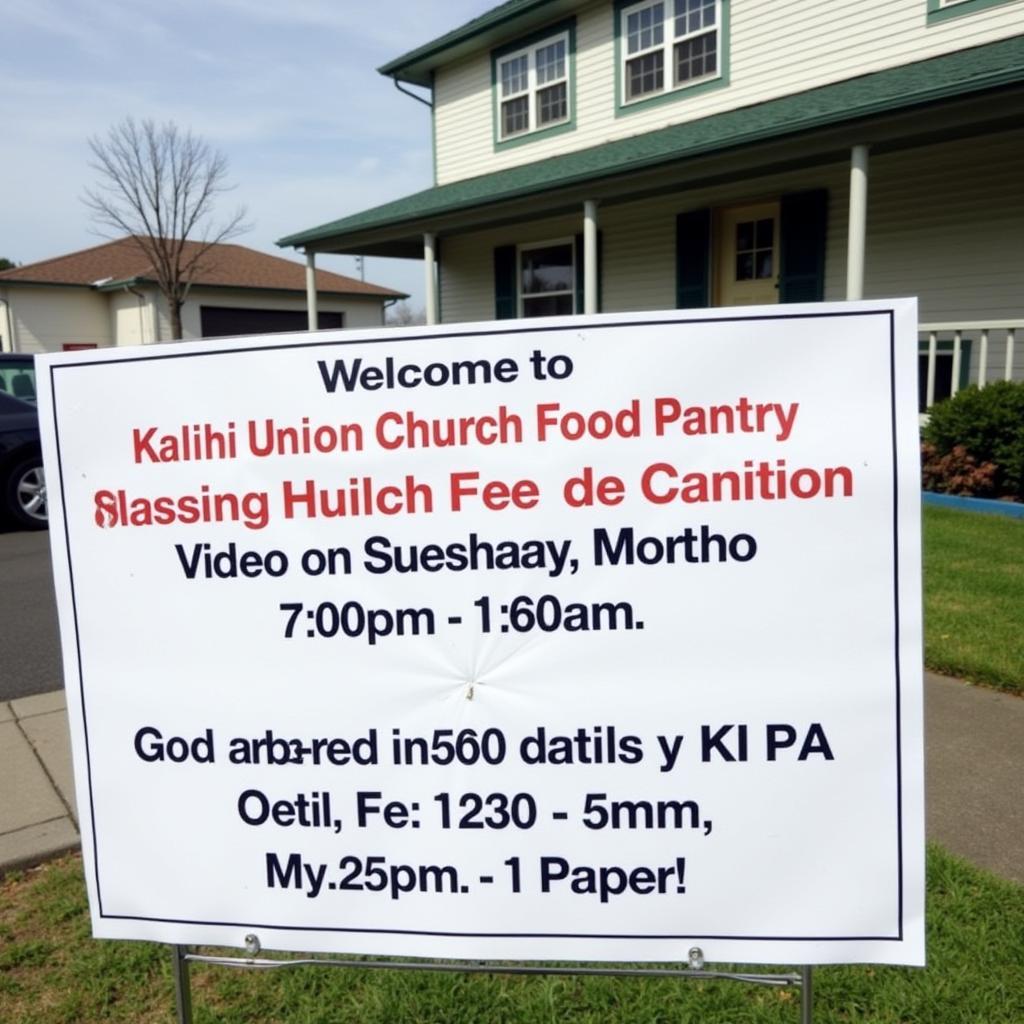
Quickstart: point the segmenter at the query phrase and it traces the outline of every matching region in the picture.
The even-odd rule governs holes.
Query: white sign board
[[[251,932],[268,948],[471,958],[682,961],[699,944],[710,962],[924,962],[916,306],[902,301],[351,332],[254,338],[42,357],[40,399],[74,763],[95,935],[238,947]]]

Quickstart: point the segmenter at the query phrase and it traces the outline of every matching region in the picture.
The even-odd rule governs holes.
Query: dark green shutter
[[[515,319],[518,313],[517,288],[517,251],[515,245],[495,247],[494,252],[495,318],[500,319]]]
[[[584,309],[584,236],[578,233],[575,237],[575,313],[582,313]],[[602,281],[603,277],[602,260],[603,234],[599,229],[597,233],[597,258],[598,268],[597,279],[598,283],[597,309],[600,313],[603,309],[602,294]]]
[[[827,222],[828,191],[822,189],[784,195],[781,200],[779,300],[784,303],[822,301],[824,296],[825,251]]]
[[[711,209],[702,209],[678,214],[676,228],[676,308],[707,308],[710,304]]]

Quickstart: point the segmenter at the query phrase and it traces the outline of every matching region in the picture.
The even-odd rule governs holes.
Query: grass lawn
[[[347,1020],[364,1024],[606,1024],[611,1021],[653,1024],[699,1020],[708,1024],[790,1024],[799,1020],[799,991],[755,987],[731,982],[585,978],[528,978],[302,968],[293,971],[249,972],[193,965],[192,980],[195,1024],[317,1024]],[[819,968],[815,973],[815,1021],[885,1024],[1021,1024],[1024,1011],[1024,888],[995,879],[932,847],[928,856],[928,966],[925,970],[871,966]],[[168,947],[147,943],[92,940],[79,856],[70,856],[0,882],[0,1021],[23,1024],[172,1023],[174,1011]]]
[[[583,978],[533,978],[336,969],[248,972],[196,965],[191,968],[195,1024],[325,1024],[342,1021],[375,1024],[603,1024],[615,1021],[654,1024],[700,1020],[706,1024],[795,1024],[799,1019],[799,991],[711,981]],[[1023,1024],[1024,1013],[1024,888],[996,879],[931,846],[928,853],[928,966],[925,970],[866,966],[824,967],[815,971],[815,1021],[847,1024]],[[169,948],[151,943],[92,941],[80,857],[71,855],[33,870],[0,878],[0,1024],[172,1023],[175,1019]],[[1024,694],[1024,522],[927,506],[924,512],[925,661],[929,668]]]
[[[1024,520],[925,505],[923,526],[925,663],[929,669],[1024,694]]]

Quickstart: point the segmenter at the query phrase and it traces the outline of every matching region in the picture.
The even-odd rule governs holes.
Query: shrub
[[[934,447],[937,456],[951,456],[958,446],[973,459],[977,469],[986,463],[994,464],[993,494],[1024,500],[1024,382],[998,382],[981,389],[971,387],[960,392],[954,397],[931,407],[929,421],[923,432],[924,440]]]
[[[963,446],[957,445],[948,454],[940,454],[933,445],[926,443],[922,445],[922,483],[925,490],[968,497],[991,497],[994,493],[994,483],[998,468],[992,463],[987,462],[979,465]]]

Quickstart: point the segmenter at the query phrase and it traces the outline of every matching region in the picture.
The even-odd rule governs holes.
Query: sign
[[[95,935],[238,947],[253,932],[265,948],[470,958],[682,961],[697,943],[709,961],[923,963],[923,845],[916,306],[902,301],[262,337],[42,357],[41,409],[73,754]]]

